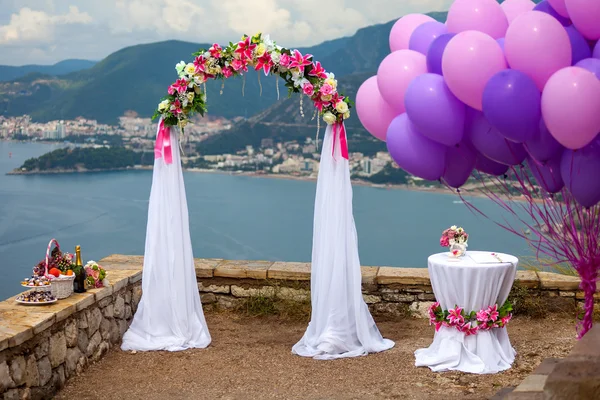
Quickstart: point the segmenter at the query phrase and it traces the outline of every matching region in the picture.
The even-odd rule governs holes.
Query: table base
[[[480,331],[474,335],[469,336],[451,327],[442,327],[435,334],[433,343],[427,348],[415,350],[416,359],[415,366],[419,367],[426,366],[435,372],[450,371],[460,371],[468,373],[483,374],[495,373],[509,369],[514,361],[516,352],[511,345],[506,328],[496,328],[489,331]]]

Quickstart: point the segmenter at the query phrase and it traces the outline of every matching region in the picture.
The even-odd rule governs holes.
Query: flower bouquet
[[[449,247],[451,256],[456,258],[460,257],[464,255],[468,246],[468,239],[469,235],[466,233],[462,227],[458,227],[455,225],[443,231],[440,240],[440,245],[443,247]]]
[[[88,261],[84,267],[86,274],[86,280],[88,287],[93,288],[98,288],[105,287],[109,285],[108,279],[106,277],[106,270],[94,261]]]

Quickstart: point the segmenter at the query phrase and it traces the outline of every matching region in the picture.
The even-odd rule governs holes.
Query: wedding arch
[[[244,35],[240,41],[224,47],[214,44],[208,49],[194,53],[195,59],[189,63],[181,62],[176,65],[178,79],[168,87],[168,94],[159,104],[153,118],[160,118],[155,147],[155,161],[149,205],[142,286],[143,294],[132,324],[123,339],[123,350],[176,350],[208,346],[211,340],[204,317],[196,284],[189,226],[189,219],[177,135],[174,126],[182,131],[193,114],[205,115],[206,110],[206,82],[210,79],[224,79],[243,75],[251,68],[284,79],[289,94],[299,93],[310,97],[318,114],[327,124],[322,149],[315,201],[311,274],[311,320],[304,335],[292,350],[294,354],[321,359],[352,357],[386,350],[394,346],[393,342],[382,337],[362,297],[361,274],[356,231],[352,208],[352,197],[346,131],[343,121],[350,117],[351,100],[338,92],[338,83],[333,73],[328,73],[311,55],[279,46],[267,36],[259,33],[253,36]]]

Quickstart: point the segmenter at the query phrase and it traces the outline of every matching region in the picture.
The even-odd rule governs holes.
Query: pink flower
[[[288,66],[290,69],[294,68],[298,68],[302,71],[306,65],[307,66],[311,64],[312,55],[310,54],[302,55],[298,50],[294,50],[293,54],[291,57],[290,62]]]
[[[486,310],[480,310],[476,315],[477,321],[483,322],[487,322],[489,318],[489,316]]]
[[[250,37],[246,37],[246,38],[239,42],[238,43],[237,50],[236,48],[235,53],[239,54],[241,59],[252,59],[252,52],[257,46],[256,44],[252,44],[251,41]]]
[[[463,332],[468,336],[476,334],[479,328],[477,327],[479,326],[471,326],[471,322],[467,322],[460,326],[459,329],[462,333]]]
[[[314,92],[314,87],[310,82],[306,82],[302,87],[303,92],[305,95],[312,96]]]
[[[176,115],[179,114],[180,114],[183,112],[181,108],[181,103],[179,99],[176,99],[172,104],[171,108],[171,112]]]
[[[449,241],[448,237],[442,237],[440,240],[440,245],[443,247],[448,247],[449,245]]]
[[[187,90],[188,83],[185,79],[181,78],[182,79],[179,79],[169,87],[168,92],[171,95],[177,93],[181,94],[186,92]]]
[[[497,305],[492,306],[488,307],[487,312],[491,321],[496,321],[498,318],[499,314],[497,311]]]
[[[229,67],[223,67],[222,70],[222,72],[225,78],[228,78],[232,76],[233,74],[233,70]]]
[[[209,50],[210,53],[212,57],[217,58],[217,59],[221,57],[221,53],[222,49],[220,45],[215,43],[212,46]]]
[[[332,86],[328,84],[324,84],[320,89],[320,93],[323,95],[328,95],[332,94],[333,90],[333,88]]]
[[[291,60],[289,55],[284,53],[282,53],[280,57],[280,59],[279,64],[284,67],[290,66],[289,65]]]
[[[463,310],[461,307],[456,306],[455,309],[452,309],[448,310],[449,314],[447,318],[450,323],[450,324],[461,325],[464,323],[464,318],[461,314]]]
[[[436,332],[440,330],[442,326],[447,326],[449,325],[445,322],[443,321],[441,322],[435,322],[435,330]]]
[[[233,70],[238,71],[242,70],[244,71],[248,71],[248,69],[246,63],[239,59],[233,59],[232,63],[231,61],[231,68],[232,66]]]
[[[327,107],[331,104],[329,101],[325,101],[321,100],[318,96],[314,98],[313,97],[314,105],[321,113],[323,110],[323,108]]]
[[[273,66],[273,62],[269,53],[265,52],[262,56],[257,59],[257,63],[255,67],[255,70],[259,71],[257,70],[263,69],[265,75],[268,75],[272,66]]]
[[[456,233],[455,231],[451,230],[450,231],[449,230],[447,234],[448,238],[450,238],[451,239],[455,237]]]
[[[509,314],[505,316],[506,317],[501,318],[501,322],[502,326],[504,326],[511,320],[512,316],[513,315]]]
[[[313,67],[309,74],[311,76],[317,77],[322,79],[326,79],[327,77],[325,69],[321,66],[320,62],[315,62],[314,64],[313,62]]]

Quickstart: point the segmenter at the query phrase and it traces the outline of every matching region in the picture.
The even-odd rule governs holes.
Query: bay
[[[31,274],[32,267],[44,258],[48,241],[55,237],[65,251],[73,252],[75,245],[81,245],[84,262],[117,253],[142,255],[144,251],[147,211],[152,171],[131,171],[73,174],[6,176],[6,172],[20,166],[25,160],[55,149],[60,145],[0,141],[0,300],[21,292],[19,281]],[[316,182],[310,181],[286,180],[222,174],[185,173],[194,257],[284,261],[311,261],[313,211]],[[428,255],[443,251],[438,242],[441,231],[451,225],[462,225],[470,235],[469,249],[503,252],[520,256],[532,254],[525,241],[505,231],[487,218],[473,214],[456,195],[354,186],[354,215],[357,227],[361,265],[425,268]],[[472,198],[473,204],[491,218],[502,221],[505,216],[497,205],[484,198]]]

